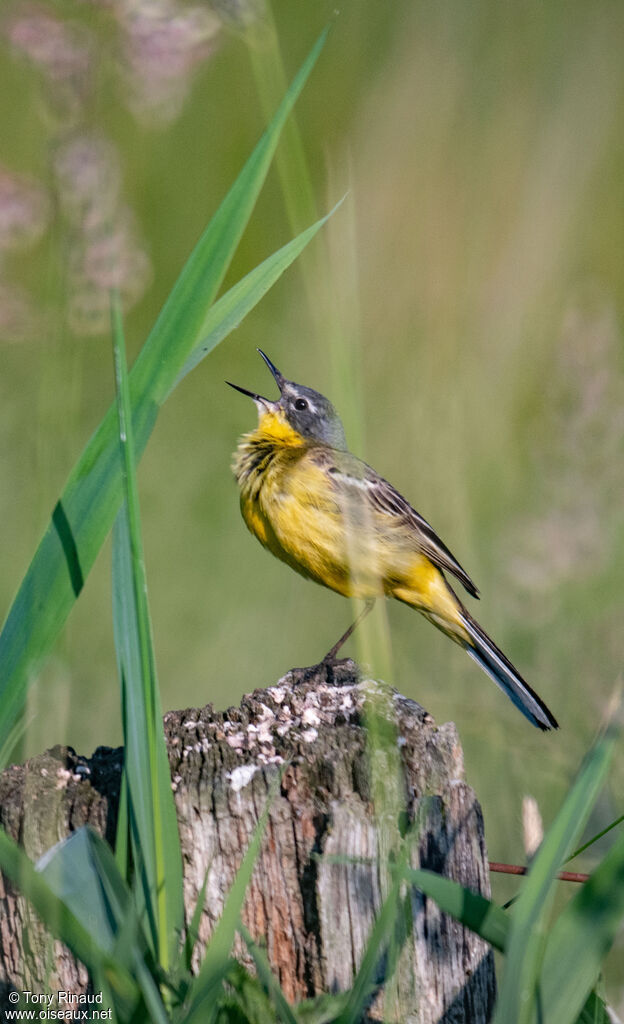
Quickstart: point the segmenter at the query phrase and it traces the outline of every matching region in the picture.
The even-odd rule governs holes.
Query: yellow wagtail
[[[241,511],[248,528],[272,553],[303,575],[345,596],[365,599],[365,609],[323,660],[330,662],[378,597],[391,596],[418,610],[471,656],[534,725],[544,730],[557,728],[555,717],[465,608],[448,583],[443,572],[453,574],[473,597],[478,597],[476,586],[432,528],[386,480],[348,451],[342,423],[332,404],[320,393],[285,379],[264,353],[259,350],[280,389],[280,399],[274,402],[235,384],[229,385],[253,399],[260,415],[257,429],[241,437],[232,466],[241,492]]]

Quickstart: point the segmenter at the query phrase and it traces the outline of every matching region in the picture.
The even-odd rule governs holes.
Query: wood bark
[[[388,886],[388,854],[408,825],[417,822],[411,864],[439,872],[487,896],[490,892],[481,808],[464,778],[462,753],[454,724],[437,725],[419,704],[370,682],[359,682],[354,662],[346,661],[331,669],[293,670],[276,685],[244,697],[239,707],[218,713],[210,706],[166,714],[165,725],[184,863],[185,907],[189,919],[206,875],[209,881],[197,955],[203,952],[277,773],[282,773],[242,916],[251,933],[266,943],[268,957],[287,997],[293,1001],[349,987]],[[369,1018],[413,1024],[484,1024],[491,1019],[495,994],[493,957],[489,947],[414,889],[411,893],[411,928],[394,977],[369,1008]],[[80,757],[70,748],[55,748],[0,775],[0,822],[34,860],[80,825],[90,824],[111,842],[114,836],[123,751],[99,747],[91,758]],[[0,876],[0,1008],[12,989],[84,991],[88,981],[84,970],[58,942],[51,943],[14,887]],[[372,720],[387,726],[382,741],[372,742],[364,725]],[[234,952],[248,963],[242,944]]]

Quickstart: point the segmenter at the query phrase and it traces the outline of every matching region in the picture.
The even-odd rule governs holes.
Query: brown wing
[[[440,569],[453,574],[473,597],[478,598],[479,592],[470,577],[425,519],[412,507],[390,483],[380,476],[369,466],[350,453],[320,447],[314,451],[314,460],[327,471],[336,489],[364,493],[374,508],[385,515],[396,517],[397,522],[409,529],[414,539],[416,547]]]

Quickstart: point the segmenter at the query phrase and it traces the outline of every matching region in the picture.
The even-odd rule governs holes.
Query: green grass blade
[[[141,685],[134,682],[139,679],[141,671],[137,645],[132,641],[137,632],[128,528],[124,519],[125,507],[121,508],[114,522],[112,552],[112,590],[115,645],[122,692],[122,719],[125,749],[122,785],[127,791],[127,821],[129,833],[126,839],[126,858],[130,848],[135,858],[134,874],[145,894],[144,903],[140,908],[140,916],[146,915],[152,949],[155,955],[157,950],[157,920],[154,914],[154,902],[150,897],[150,879],[154,878],[156,872],[152,806],[149,747],[145,740],[147,710]],[[142,846],[138,836],[145,837]]]
[[[585,851],[623,822],[624,822],[624,815],[620,815],[608,825],[595,834],[574,851],[567,859],[566,863],[568,863]]]
[[[230,966],[230,953],[239,924],[240,915],[246,893],[260,849],[271,806],[278,792],[281,779],[281,772],[270,787],[265,805],[226,900],[223,910],[210,941],[198,975],[193,981],[187,999],[188,1012],[183,1017],[185,1024],[205,1024],[214,1019],[217,999]]]
[[[4,740],[0,745],[0,771],[3,771],[10,762],[13,752],[22,738],[28,728],[29,720],[25,715],[23,718],[15,722],[8,732]]]
[[[614,1018],[609,1015],[605,1001],[595,992],[591,992],[575,1024],[613,1024]]]
[[[227,987],[219,1001],[217,1024],[278,1024],[274,1008],[263,986],[257,978],[236,961],[231,961],[226,980]]]
[[[129,811],[128,806],[127,778],[125,771],[123,771],[121,781],[118,809],[114,853],[115,858],[119,872],[126,881],[130,881]],[[126,719],[125,709],[122,713],[122,720]]]
[[[324,29],[289,88],[273,120],[210,223],[174,287],[150,335],[151,346],[159,353],[162,361],[160,369],[151,352],[142,352],[137,360],[136,381],[140,393],[144,382],[149,384],[154,398],[160,405],[169,392],[172,380],[176,379],[200,333],[209,307],[214,298],[251,214],[272,160],[281,133],[290,112],[323,48],[328,32]],[[185,336],[185,346],[177,345],[178,353],[186,349],[184,358],[173,376],[170,371],[169,347],[173,338],[179,338],[180,332]]]
[[[323,994],[314,998],[300,1002],[296,1008],[301,1024],[333,1024],[340,1016],[348,1000],[349,992],[335,994]]]
[[[400,897],[400,891],[403,880],[402,870],[398,870],[388,895],[375,921],[359,968],[345,1006],[337,1020],[337,1024],[358,1024],[379,982],[378,971],[380,962],[393,940],[402,909],[402,901]]]
[[[624,915],[624,835],[609,851],[586,883],[578,890],[559,916],[549,936],[543,960],[540,986],[547,1013],[560,1024],[574,1024],[599,976],[603,960],[611,947]]]
[[[515,904],[513,911],[504,972],[495,1017],[495,1024],[531,1024],[534,1016],[534,1001],[544,946],[545,931],[556,881],[555,876],[581,834],[596,798],[604,782],[613,752],[614,740],[612,733],[608,733],[589,753],[574,784],[554,822],[548,831],[532,864],[521,893]]]
[[[115,939],[114,956],[115,962],[132,964],[133,974],[136,979],[152,1024],[170,1024],[155,978],[156,970],[145,941],[130,892],[118,869],[114,855],[102,837],[90,828],[82,829],[86,834],[94,871],[105,895],[110,912],[114,920]]]
[[[504,952],[510,927],[510,918],[498,905],[454,881],[433,872],[422,869],[406,869],[405,878],[428,897],[434,900],[441,910],[453,917],[493,946],[497,950]]]
[[[99,941],[100,936],[88,929],[50,887],[45,879],[35,868],[26,855],[4,830],[0,828],[0,867],[4,873],[20,890],[29,901],[41,920],[53,935],[66,944],[71,951],[87,968],[91,973],[105,977],[119,1003],[128,1009],[138,1001],[138,989],[130,974],[123,964],[113,959]]]
[[[244,926],[240,922],[238,929],[254,962],[259,980],[267,992],[274,1006],[277,1018],[283,1024],[301,1024],[299,1017],[287,1001],[276,978],[273,973],[264,950],[258,945]]]
[[[88,444],[70,476],[7,617],[0,638],[0,746],[23,709],[28,682],[58,636],[117,514],[122,494],[115,409],[111,407]],[[196,345],[207,314],[248,221],[287,118],[325,42],[326,31],[320,37],[290,87],[275,116],[248,161],[191,254],[144,345],[131,374],[132,417],[137,459],[145,448],[162,403]]]
[[[180,952],[180,957],[179,968],[187,974],[191,973],[192,959],[199,933],[199,927],[205,904],[207,888],[211,863],[205,873],[203,884],[197,898],[193,912],[192,918],[187,928],[185,939]]]
[[[335,212],[344,200],[344,196],[332,210],[266,259],[232,287],[210,308],[201,329],[201,341],[193,350],[172,389],[213,349],[225,336],[238,327],[246,315],[261,299],[315,236],[320,229]]]
[[[403,877],[406,881],[435,901],[441,910],[453,917],[466,927],[473,931],[499,951],[504,952],[510,928],[510,919],[503,909],[493,902],[452,880],[428,870],[405,868]],[[347,857],[339,855],[322,858],[324,862],[344,864],[370,863],[370,859]]]
[[[171,1024],[171,1019],[163,1003],[161,995],[154,976],[148,968],[145,961],[136,950],[133,959],[133,965],[135,973],[148,1015],[141,1014],[139,1020],[143,1021],[148,1020],[150,1024]]]
[[[160,705],[148,605],[133,438],[129,387],[119,301],[115,297],[112,304],[113,338],[124,500],[116,521],[113,556],[113,594],[115,637],[123,695],[125,746],[124,767],[134,863],[142,867],[143,896],[152,931],[154,950],[163,969],[168,970],[177,949],[184,919],[182,862]]]
[[[97,935],[99,944],[108,954],[112,951],[118,931],[131,906],[131,895],[115,864],[112,853],[101,838],[87,828],[83,827],[55,846],[44,855],[37,864],[38,871],[49,887],[90,934]],[[108,858],[104,861],[95,848],[98,839],[106,848]]]
[[[151,1021],[157,1024],[170,1024],[153,975],[153,965],[140,928],[131,893],[118,869],[113,853],[102,837],[88,827],[83,827],[56,846],[39,860],[37,869],[52,890],[90,934],[97,935],[100,944],[116,964],[131,965]]]

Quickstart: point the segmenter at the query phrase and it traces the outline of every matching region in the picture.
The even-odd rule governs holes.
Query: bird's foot
[[[359,679],[359,669],[356,663],[350,658],[338,659],[327,654],[324,659],[315,665],[292,669],[290,673],[293,686],[309,683],[325,684],[331,686],[339,686]]]

